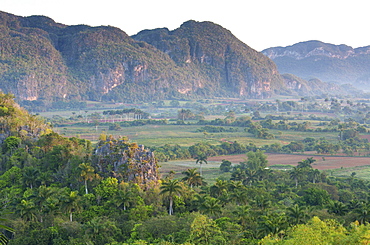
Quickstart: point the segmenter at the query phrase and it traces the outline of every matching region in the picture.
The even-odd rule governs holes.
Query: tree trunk
[[[88,190],[87,181],[86,178],[84,182],[85,182],[85,190],[86,194],[88,194]]]
[[[173,213],[173,209],[172,211],[173,207],[172,208],[173,204],[173,201],[171,195],[170,197],[169,200],[170,198],[169,211],[169,215],[172,215]]]

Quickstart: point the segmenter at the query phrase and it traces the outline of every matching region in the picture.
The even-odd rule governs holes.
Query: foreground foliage
[[[1,242],[11,244],[141,244],[322,244],[365,244],[369,242],[370,205],[368,195],[369,182],[354,177],[337,178],[312,168],[313,158],[302,159],[292,171],[268,170],[266,156],[262,150],[251,148],[246,154],[246,161],[233,166],[225,161],[222,169],[231,172],[231,178],[218,179],[208,186],[198,171],[191,169],[184,172],[183,178],[175,179],[173,173],[160,179],[154,178],[150,181],[145,181],[144,171],[133,171],[133,166],[145,166],[145,160],[134,157],[140,146],[125,139],[115,139],[111,137],[102,137],[94,149],[89,141],[76,138],[65,138],[50,130],[46,130],[33,136],[23,132],[24,125],[10,126],[4,123],[5,138],[1,141],[0,176],[0,201],[2,205],[2,229]],[[208,154],[213,148],[195,145],[189,149],[189,155],[199,162],[206,163]],[[19,121],[27,123],[28,114],[24,111],[24,117],[19,113]],[[115,154],[96,154],[105,149],[113,149]],[[123,154],[128,165],[118,165]],[[15,118],[3,116],[3,122],[11,122]],[[16,107],[10,98],[6,108]],[[230,147],[238,146],[233,144],[228,143]],[[35,120],[40,126],[42,121]]]

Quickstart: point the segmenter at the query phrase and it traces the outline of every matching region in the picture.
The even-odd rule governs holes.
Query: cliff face
[[[181,25],[181,27],[173,31],[166,29],[145,30],[132,37],[136,40],[144,41],[154,46],[158,49],[167,54],[179,67],[194,69],[197,73],[206,75],[206,81],[200,79],[198,83],[200,88],[218,83],[218,88],[232,95],[258,98],[270,96],[274,91],[282,86],[282,81],[273,62],[237,39],[231,32],[211,22],[204,22],[188,21]]]
[[[308,41],[299,43],[286,47],[279,47],[267,49],[261,52],[273,60],[277,65],[280,72],[283,73],[290,73],[305,79],[317,78],[326,82],[349,83],[361,88],[366,88],[370,82],[370,46],[353,49],[352,47],[345,45],[336,45],[315,41]]]
[[[118,178],[126,182],[133,182],[145,185],[157,182],[159,178],[157,168],[157,162],[154,156],[154,153],[145,149],[143,145],[138,145],[135,143],[129,143],[123,139],[119,140],[111,138],[100,142],[99,143],[95,150],[93,163],[98,167],[99,171]]]
[[[63,57],[55,48],[50,41],[50,37],[48,33],[40,29],[33,28],[22,25],[22,18],[0,12],[0,78],[1,82],[0,89],[7,93],[13,93],[18,99],[25,100],[35,100],[41,98],[50,97],[55,94],[60,97],[67,95],[73,89],[73,85],[69,81],[71,80],[67,72],[68,68],[64,63]]]
[[[260,53],[250,48],[232,35],[229,31],[214,23],[189,21],[173,32],[166,29],[147,30],[139,33],[132,38],[120,29],[108,26],[92,27],[84,25],[70,26],[57,23],[45,16],[18,17],[0,11],[0,81],[0,88],[3,92],[15,94],[20,100],[43,100],[48,103],[54,100],[83,99],[125,101],[146,101],[190,97],[188,98],[223,96],[238,96],[254,98],[267,97],[280,89],[282,81],[273,62]]]

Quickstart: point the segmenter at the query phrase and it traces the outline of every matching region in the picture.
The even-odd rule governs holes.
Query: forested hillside
[[[172,51],[160,49],[139,40],[141,35],[137,35],[135,40],[120,29],[108,26],[92,27],[84,25],[71,26],[55,23],[52,19],[42,16],[20,17],[0,12],[1,43],[0,78],[2,82],[1,89],[7,93],[11,92],[22,100],[40,100],[46,103],[60,99],[76,99],[134,101],[152,101],[168,98],[228,96],[264,97],[269,96],[282,87],[281,80],[272,61],[241,42],[227,30],[210,22],[200,23],[193,21],[184,23],[168,43],[166,35],[160,36]],[[146,39],[150,44],[152,40],[146,34]]]
[[[38,118],[30,115],[15,103],[12,96],[0,94],[2,138],[1,142],[0,179],[1,225],[8,227],[0,238],[0,243],[19,244],[167,244],[295,244],[313,240],[319,245],[324,241],[328,244],[365,244],[369,242],[370,222],[368,195],[369,182],[356,178],[356,172],[349,177],[334,177],[314,168],[315,158],[303,159],[291,170],[274,170],[267,168],[267,158],[263,151],[251,147],[242,163],[234,165],[224,159],[218,172],[230,172],[228,179],[224,177],[207,184],[197,168],[190,168],[177,179],[173,173],[162,177],[158,172],[155,155],[150,151],[124,137],[118,139],[102,134],[97,145],[92,145],[90,141],[77,138],[65,138],[54,132]],[[189,153],[200,166],[207,163],[206,145],[197,144],[189,148]],[[262,131],[257,124],[249,120],[249,128]],[[225,143],[221,146],[236,149],[237,143]],[[267,126],[268,120],[260,124]]]
[[[36,106],[53,107],[56,102],[89,100],[121,102],[156,101],[167,99],[189,99],[222,97],[245,98],[267,98],[277,94],[291,94],[292,90],[282,79],[274,62],[261,53],[256,51],[236,38],[231,32],[220,26],[211,22],[188,21],[172,32],[166,29],[145,30],[130,38],[125,32],[117,28],[109,26],[92,27],[85,25],[70,26],[58,23],[45,16],[20,17],[0,11],[0,88],[3,92],[14,94],[18,100]],[[343,92],[339,87],[332,86],[331,92],[335,94]],[[307,94],[296,86],[293,90],[299,94]],[[310,89],[310,93],[321,94],[320,90]],[[310,82],[306,82],[306,86],[310,87]]]

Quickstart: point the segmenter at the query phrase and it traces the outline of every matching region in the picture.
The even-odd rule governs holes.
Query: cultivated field
[[[316,160],[311,167],[324,171],[333,176],[350,176],[354,171],[357,177],[370,180],[370,158],[364,157],[331,156],[312,155],[300,154],[268,154],[268,165],[274,167],[274,169],[288,170],[292,167],[297,165],[298,162],[309,157],[313,157]],[[246,154],[240,154],[238,155],[217,156],[208,158],[208,164],[202,164],[203,171],[203,175],[208,183],[213,183],[217,178],[222,179],[229,179],[232,173],[222,173],[219,169],[222,159],[231,161],[234,165],[247,160]],[[165,176],[171,171],[175,171],[175,178],[179,178],[183,177],[182,172],[190,168],[200,168],[200,164],[195,164],[195,160],[178,160],[167,162],[159,163],[160,168],[159,169],[160,173]]]
[[[366,157],[358,157],[336,156],[332,156],[310,155],[288,154],[271,154],[267,153],[269,165],[290,165],[295,166],[298,162],[303,160],[309,157],[313,157],[316,161],[312,165],[312,167],[321,170],[335,169],[342,168],[349,168],[359,166],[363,166],[370,165],[370,158]],[[246,156],[247,155],[243,154],[238,155],[222,156],[211,157],[207,160],[212,161],[220,162],[224,159],[228,160],[235,164],[246,161]]]

